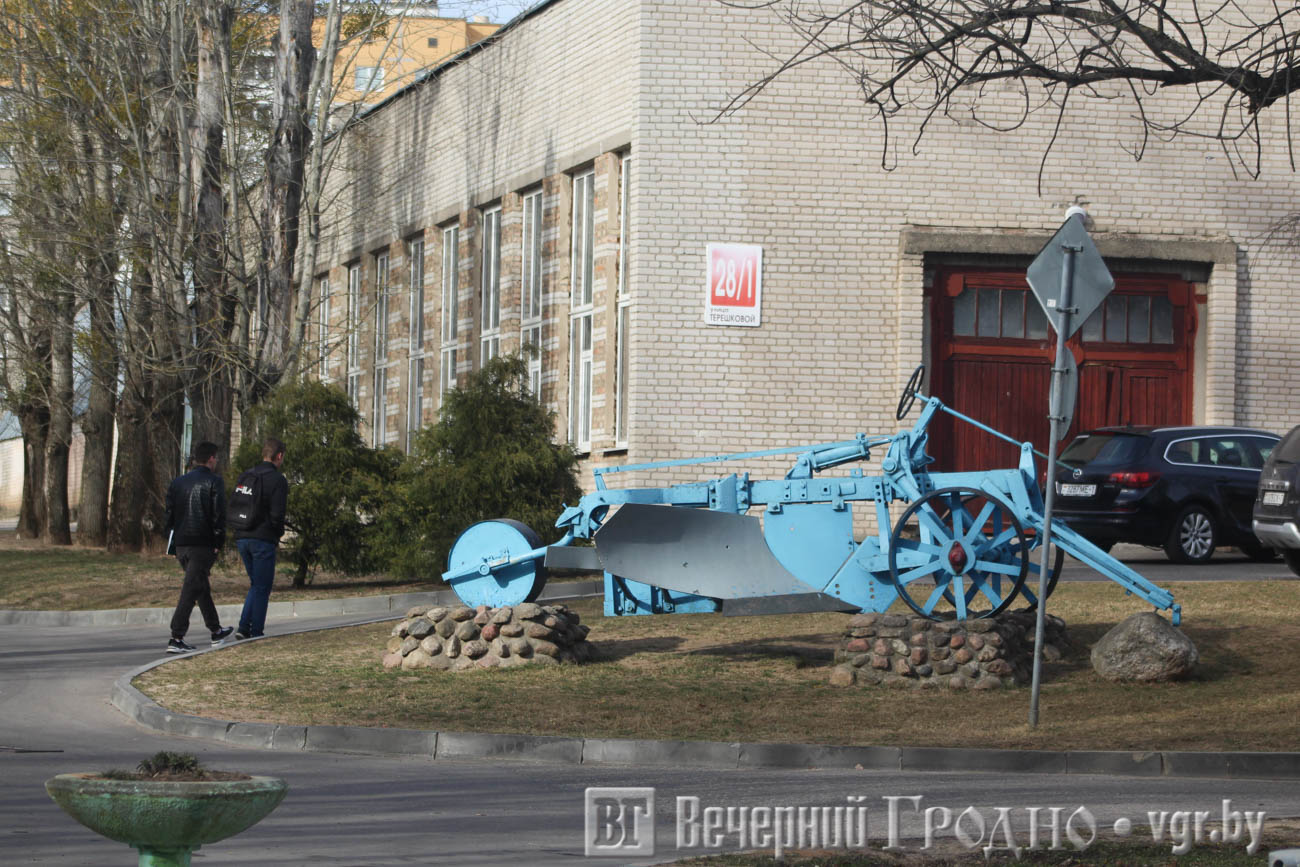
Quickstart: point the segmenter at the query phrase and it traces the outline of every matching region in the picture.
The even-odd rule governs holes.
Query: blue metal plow
[[[934,620],[988,617],[1007,609],[1018,596],[1036,607],[1045,519],[1035,464],[1036,451],[918,391],[925,368],[918,367],[902,394],[896,418],[903,421],[919,397],[925,400],[914,427],[889,436],[859,435],[846,441],[594,470],[596,490],[563,511],[556,522],[564,537],[548,546],[524,524],[504,519],[480,522],[467,529],[454,543],[444,577],[467,605],[511,605],[536,599],[545,584],[547,567],[588,569],[605,573],[605,615],[720,611],[726,614],[789,613],[822,610],[883,612],[899,599],[915,613]],[[963,473],[929,472],[927,426],[940,410],[1021,448],[1017,468]],[[1171,595],[1056,520],[1049,535],[1056,554],[1046,593],[1054,590],[1065,552],[1180,622],[1181,611]],[[783,454],[796,455],[793,465],[781,480],[754,480],[746,473],[659,488],[609,488],[606,477],[624,472],[740,461]],[[854,540],[852,504],[873,503],[878,534]],[[866,461],[883,448],[878,476],[852,466],[846,475],[824,475],[830,469]],[[890,508],[893,503],[907,504],[895,522]]]

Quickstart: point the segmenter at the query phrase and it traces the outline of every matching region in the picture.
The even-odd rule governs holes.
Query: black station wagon
[[[1063,451],[1059,460],[1070,468],[1057,467],[1055,516],[1093,542],[1107,549],[1117,541],[1164,548],[1170,560],[1181,563],[1205,563],[1219,546],[1235,546],[1252,559],[1270,560],[1275,553],[1257,539],[1252,529],[1252,511],[1262,468],[1280,437],[1267,431],[1235,427],[1166,427],[1128,426],[1101,428],[1078,435]]]
[[[1258,493],[1253,512],[1253,531],[1262,542],[1277,549],[1292,571],[1300,576],[1300,425],[1290,431],[1268,457],[1259,481]]]

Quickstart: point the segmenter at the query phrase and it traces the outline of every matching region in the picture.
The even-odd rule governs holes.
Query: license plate
[[[1285,492],[1279,491],[1270,491],[1263,494],[1262,501],[1264,505],[1274,506],[1283,504],[1285,499]]]
[[[1063,496],[1083,497],[1096,495],[1096,484],[1058,484],[1058,492]]]

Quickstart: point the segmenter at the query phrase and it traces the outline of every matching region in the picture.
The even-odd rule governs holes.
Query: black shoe
[[[223,643],[225,639],[231,635],[234,631],[234,627],[228,627],[221,628],[211,634],[212,642],[212,646],[217,646]]]
[[[240,632],[235,632],[233,638],[237,641],[241,641],[246,640],[250,638],[250,636],[244,633]]]
[[[179,653],[194,652],[197,648],[187,643],[181,639],[173,638],[169,640],[166,652],[179,654]]]

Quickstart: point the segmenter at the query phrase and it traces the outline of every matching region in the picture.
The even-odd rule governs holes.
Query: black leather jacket
[[[173,533],[173,543],[178,547],[186,546],[220,548],[225,542],[225,490],[223,480],[205,466],[198,466],[170,482],[165,501],[165,529]]]

